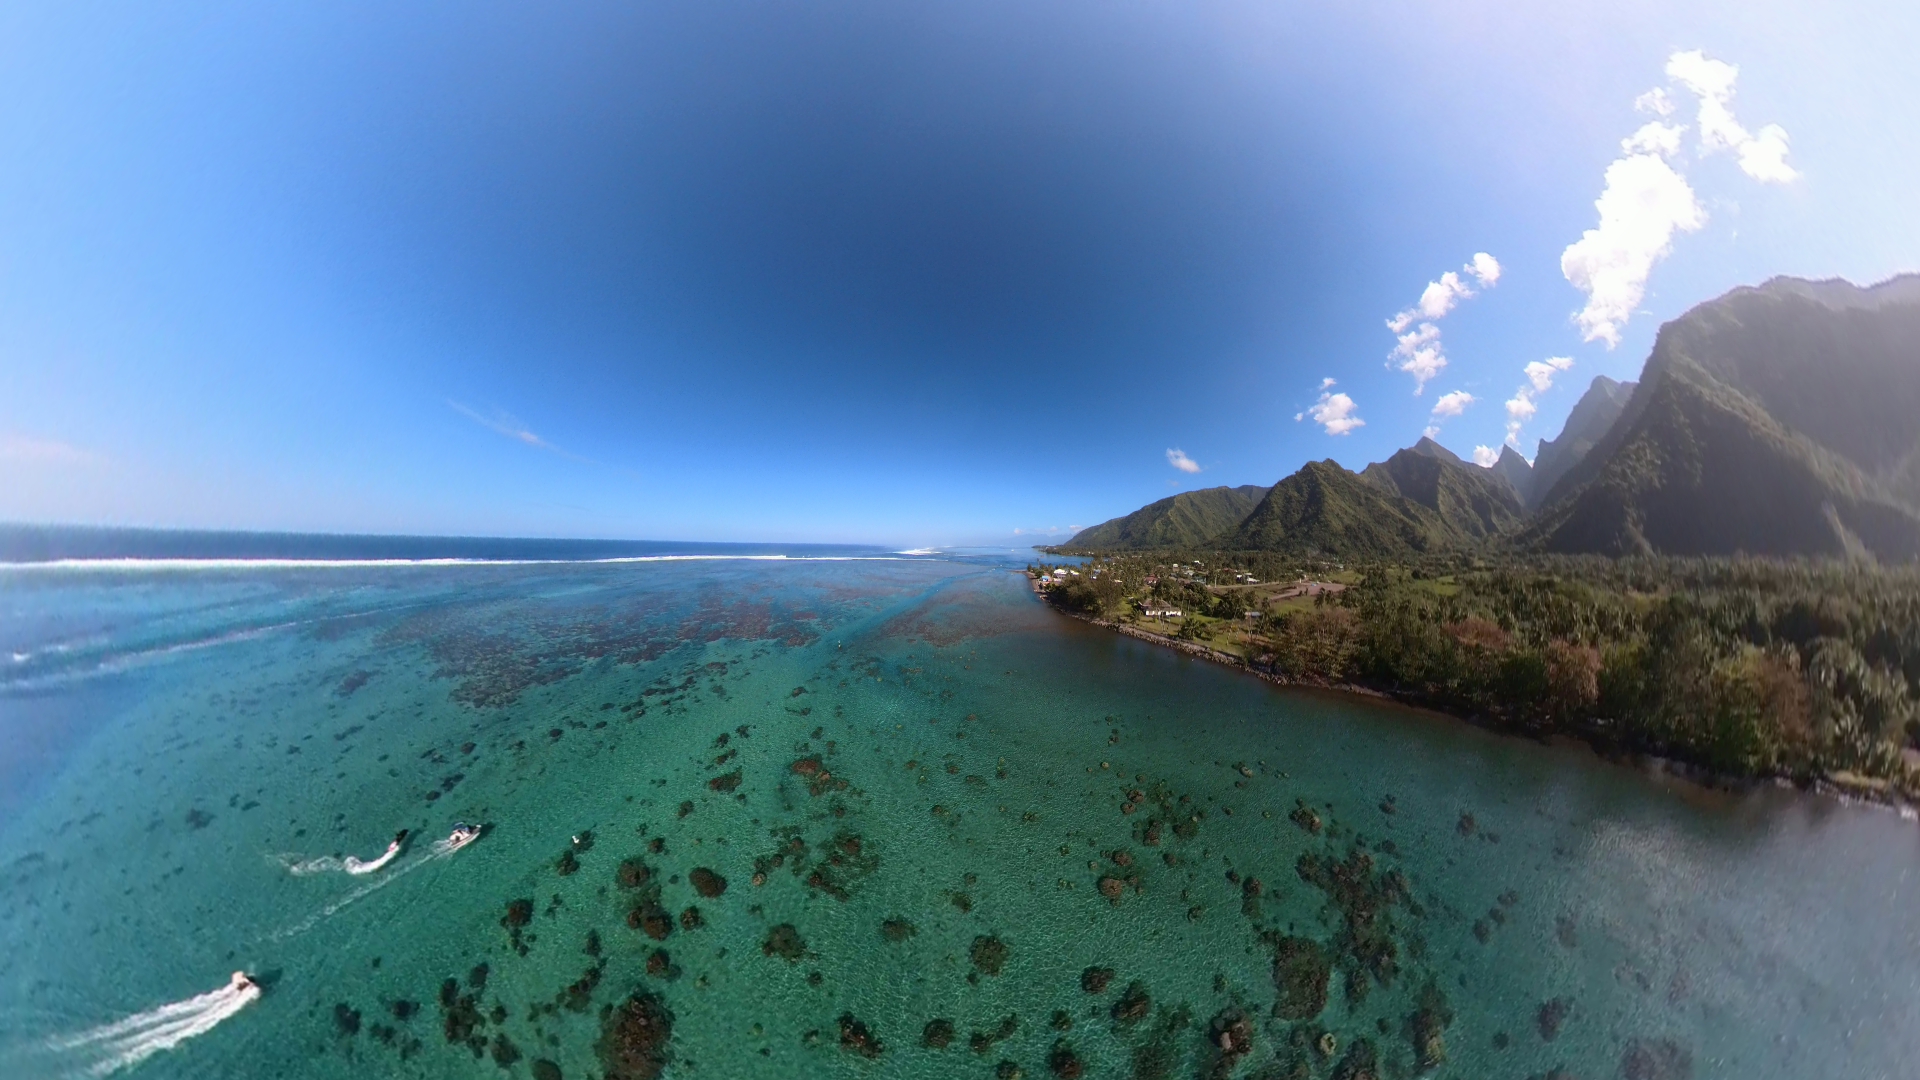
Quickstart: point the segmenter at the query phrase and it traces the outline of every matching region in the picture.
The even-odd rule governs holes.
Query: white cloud
[[[1669,253],[1675,231],[1695,231],[1706,223],[1706,214],[1688,183],[1659,152],[1630,152],[1611,163],[1605,173],[1603,194],[1595,202],[1600,224],[1564,250],[1560,264],[1566,280],[1587,295],[1587,304],[1575,317],[1585,341],[1603,340],[1611,348],[1619,344],[1622,329],[1644,297],[1646,283],[1654,264]]]
[[[1451,312],[1462,300],[1474,297],[1477,291],[1461,275],[1465,274],[1483,287],[1492,287],[1499,279],[1503,268],[1489,253],[1478,252],[1458,271],[1448,271],[1427,285],[1414,306],[1397,313],[1386,321],[1386,325],[1396,336],[1396,346],[1389,356],[1390,362],[1398,360],[1397,369],[1414,376],[1416,382],[1415,395],[1421,394],[1426,384],[1441,373],[1448,366],[1437,322]]]
[[[1763,182],[1784,183],[1797,179],[1800,174],[1785,162],[1785,157],[1788,151],[1788,136],[1785,130],[1777,124],[1770,124],[1763,127],[1755,137],[1741,145],[1738,150],[1740,168],[1750,176]]]
[[[1461,415],[1467,407],[1478,400],[1468,392],[1456,390],[1443,395],[1437,400],[1431,411],[1432,417],[1455,417]]]
[[[1483,445],[1475,446],[1472,456],[1475,463],[1482,467],[1490,467],[1497,463],[1501,452],[1495,448]]]
[[[1424,322],[1416,327],[1398,335],[1396,346],[1390,356],[1402,359],[1397,369],[1415,376],[1417,396],[1427,382],[1436,377],[1445,369],[1448,363],[1440,343],[1440,329],[1432,323]]]
[[[1566,280],[1587,295],[1586,305],[1575,317],[1585,339],[1618,346],[1622,329],[1640,305],[1653,266],[1670,253],[1674,233],[1702,229],[1708,218],[1687,179],[1674,167],[1687,127],[1664,122],[1675,113],[1675,103],[1665,88],[1653,88],[1634,100],[1636,110],[1658,117],[1622,141],[1622,155],[1606,169],[1603,192],[1595,204],[1601,221],[1562,253],[1561,267]],[[1698,102],[1696,123],[1700,153],[1732,152],[1745,175],[1765,183],[1786,183],[1800,176],[1786,161],[1790,137],[1778,124],[1765,125],[1756,135],[1739,123],[1730,110],[1739,68],[1694,50],[1672,53],[1664,69],[1669,80],[1691,92]]]
[[[1450,312],[1460,300],[1474,296],[1472,289],[1464,283],[1456,272],[1449,271],[1442,274],[1439,280],[1429,282],[1416,306],[1421,316],[1430,319],[1441,319]]]
[[[1347,393],[1331,393],[1324,389],[1317,402],[1302,414],[1296,414],[1296,421],[1308,417],[1322,426],[1328,435],[1343,436],[1366,423],[1354,414],[1357,405]],[[1324,380],[1323,387],[1332,385],[1332,380]]]
[[[1762,182],[1787,183],[1800,175],[1785,162],[1788,145],[1787,132],[1777,125],[1767,125],[1756,135],[1748,131],[1734,116],[1731,109],[1739,68],[1735,65],[1706,57],[1700,49],[1673,53],[1665,68],[1667,76],[1693,92],[1699,99],[1698,121],[1703,152],[1732,150],[1745,174]]]
[[[1496,259],[1486,252],[1478,252],[1472,258],[1466,268],[1482,286],[1490,287],[1497,284],[1503,269]]]
[[[1325,390],[1335,385],[1337,380],[1331,377],[1325,377],[1321,382],[1320,389]]]
[[[1509,419],[1508,430],[1508,441],[1517,444],[1518,429],[1538,411],[1529,387],[1522,387],[1515,396],[1506,402],[1505,406]]]
[[[1664,118],[1670,116],[1674,111],[1675,107],[1665,89],[1657,87],[1647,91],[1636,98],[1633,104],[1636,111],[1652,114]]]
[[[1465,391],[1456,390],[1441,396],[1435,403],[1431,411],[1429,423],[1422,433],[1428,438],[1437,438],[1440,433],[1442,420],[1462,415],[1466,408],[1477,400],[1474,396]]]
[[[0,435],[0,461],[63,465],[93,464],[101,459],[97,455],[62,441],[38,438],[15,434]]]
[[[1168,448],[1166,452],[1166,459],[1172,467],[1184,473],[1196,474],[1202,471],[1202,466],[1186,454],[1183,450],[1176,448]]]
[[[1567,357],[1551,357],[1544,361],[1531,361],[1523,369],[1533,389],[1537,392],[1543,392],[1551,388],[1554,376],[1569,369],[1574,365],[1574,361]]]
[[[1506,442],[1518,449],[1519,430],[1537,413],[1536,396],[1551,389],[1555,375],[1574,367],[1574,361],[1567,357],[1551,357],[1545,360],[1530,362],[1522,369],[1529,382],[1517,389],[1514,397],[1504,403],[1508,417]]]
[[[1622,142],[1622,150],[1629,154],[1654,154],[1662,156],[1671,156],[1679,151],[1686,128],[1654,121],[1646,124]]]

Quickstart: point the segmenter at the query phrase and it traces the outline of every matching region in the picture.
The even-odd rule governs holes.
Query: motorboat
[[[482,831],[480,827],[461,822],[457,822],[448,836],[445,849],[449,853],[463,848],[479,838]]]

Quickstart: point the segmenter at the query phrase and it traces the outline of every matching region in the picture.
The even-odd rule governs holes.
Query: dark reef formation
[[[605,1072],[606,1080],[654,1080],[662,1074],[670,1059],[670,1046],[674,1017],[658,997],[648,993],[636,993],[612,1009],[605,1018],[596,1051]]]

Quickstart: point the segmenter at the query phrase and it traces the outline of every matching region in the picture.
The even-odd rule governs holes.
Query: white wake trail
[[[343,858],[324,856],[304,859],[298,855],[284,854],[275,857],[277,861],[294,876],[306,876],[330,872],[344,872],[356,876],[374,873],[391,863],[399,856],[407,834],[404,829],[379,858],[365,861],[353,856]]]
[[[451,855],[462,846],[449,839],[434,841],[427,851],[412,860],[402,863],[389,874],[357,888],[297,923],[269,935],[271,940],[279,942],[305,932],[344,909],[426,864]]]
[[[80,1059],[74,1062],[74,1074],[100,1078],[137,1064],[154,1054],[173,1048],[190,1039],[210,1031],[260,997],[261,988],[237,972],[227,986],[182,1001],[170,1003],[75,1035],[49,1039],[47,1049]]]

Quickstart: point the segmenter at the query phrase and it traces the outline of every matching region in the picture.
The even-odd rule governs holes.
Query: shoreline
[[[1325,691],[1413,708],[1502,736],[1544,742],[1557,738],[1573,739],[1591,749],[1598,757],[1617,765],[1650,767],[1703,788],[1736,794],[1764,787],[1785,787],[1804,794],[1887,809],[1906,819],[1920,821],[1920,809],[1890,788],[1883,790],[1870,785],[1853,785],[1826,775],[1805,782],[1786,775],[1745,776],[1722,773],[1705,766],[1625,743],[1608,731],[1590,726],[1545,730],[1510,724],[1482,715],[1467,715],[1422,699],[1355,683],[1327,683],[1294,679],[1230,653],[1195,642],[1181,640],[1119,622],[1070,612],[1049,601],[1037,582],[1028,579],[1036,600],[1053,613],[1234,669],[1280,687]]]

